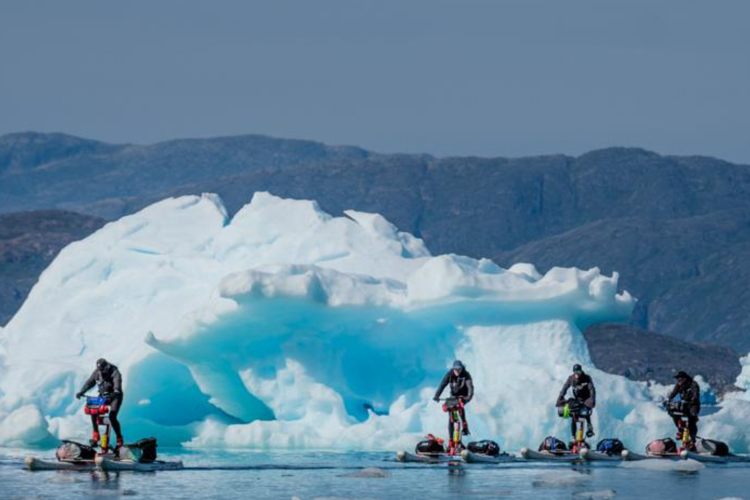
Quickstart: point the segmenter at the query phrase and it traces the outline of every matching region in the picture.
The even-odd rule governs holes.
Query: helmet
[[[107,360],[103,358],[99,358],[96,363],[97,369],[102,370],[106,369],[107,368],[109,364]]]
[[[460,371],[464,370],[465,367],[463,363],[459,360],[455,360],[452,366],[452,369]]]
[[[688,374],[684,371],[680,371],[673,377],[676,379],[681,380],[679,379],[684,379],[686,380],[690,378]]]
[[[582,374],[583,372],[582,366],[579,364],[575,364],[573,367],[573,373],[578,374]]]

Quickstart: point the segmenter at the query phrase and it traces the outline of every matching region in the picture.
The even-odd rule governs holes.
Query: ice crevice
[[[591,364],[581,330],[592,323],[627,319],[635,300],[626,292],[617,292],[618,275],[604,276],[598,270],[554,268],[542,275],[529,263],[502,269],[490,260],[451,255],[431,255],[421,240],[400,231],[380,215],[348,211],[340,218],[324,213],[314,201],[283,199],[260,192],[230,220],[217,195],[169,198],[107,225],[84,240],[65,248],[40,278],[23,307],[0,334],[0,418],[16,424],[0,426],[0,445],[38,445],[59,438],[82,437],[89,427],[73,395],[102,355],[120,367],[125,377],[125,402],[121,419],[129,436],[157,435],[161,442],[199,447],[358,449],[410,448],[424,432],[444,433],[445,415],[430,399],[449,362],[461,357],[474,377],[477,393],[468,410],[474,436],[497,439],[506,449],[533,445],[549,434],[565,435],[567,424],[556,416],[553,400],[574,362],[585,364],[597,382],[599,402],[594,418],[601,436],[618,436],[634,448],[671,431],[671,421],[651,400],[660,389],[596,371]],[[700,421],[711,436],[727,439],[736,451],[748,450],[748,436],[737,421],[748,416],[750,403],[738,395],[716,414]]]

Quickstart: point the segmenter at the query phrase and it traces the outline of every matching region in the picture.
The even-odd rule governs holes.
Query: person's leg
[[[595,434],[591,420],[591,414],[589,414],[585,416],[586,424],[587,422],[587,427],[586,436],[590,438],[594,436]]]
[[[688,433],[689,431],[691,441],[694,442],[696,441],[698,431],[697,424],[698,418],[694,416],[690,415],[688,418]]]
[[[122,403],[122,398],[116,398],[111,401],[110,406],[109,418],[113,429],[119,441],[123,440],[122,439],[121,427],[117,417]]]
[[[93,444],[98,444],[99,438],[98,425],[98,421],[97,423],[98,417],[95,415],[90,415],[91,419],[93,431],[91,440]]]
[[[678,440],[682,440],[682,429],[683,423],[681,417],[676,416],[672,416],[673,420],[677,428],[677,432],[676,436]]]
[[[575,416],[571,415],[571,431],[572,441],[576,442],[577,426],[577,419]]]
[[[465,412],[465,408],[461,408],[460,413],[460,415],[462,423],[462,431],[464,435],[468,435],[470,434],[468,426],[468,421],[467,423]]]

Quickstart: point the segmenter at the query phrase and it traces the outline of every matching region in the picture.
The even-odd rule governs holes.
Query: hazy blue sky
[[[383,152],[427,152],[439,155],[515,156],[557,152],[574,154],[609,145],[639,146],[670,154],[707,154],[750,164],[750,0],[693,1],[689,0],[567,0],[469,1],[414,0],[124,1],[47,1],[3,0],[0,10],[0,133],[29,130],[63,132],[114,142],[148,143],[172,138],[254,133],[356,145]]]

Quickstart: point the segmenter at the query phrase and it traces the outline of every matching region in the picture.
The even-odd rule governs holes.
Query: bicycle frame
[[[689,447],[692,440],[688,427],[687,417],[681,417],[678,422],[678,430],[681,431],[681,445],[678,451],[681,452]]]
[[[575,405],[574,407],[570,400],[562,409],[560,415],[564,418],[568,417],[573,419],[574,428],[573,437],[573,443],[570,450],[575,453],[580,453],[586,446],[584,438],[584,429],[588,422],[586,418],[590,416],[591,411],[588,407],[581,405]]]
[[[579,414],[572,415],[576,427],[576,431],[574,436],[574,442],[571,451],[575,453],[580,453],[584,447],[584,428],[587,423],[585,416],[579,413]]]
[[[107,398],[101,397],[87,397],[85,406],[84,407],[84,413],[96,417],[97,427],[97,434],[98,432],[98,427],[105,426],[105,432],[101,433],[99,441],[97,444],[100,448],[99,454],[103,455],[108,452],[110,445],[110,441],[111,423],[108,415],[109,409]]]
[[[462,428],[461,410],[465,407],[461,398],[446,398],[443,407],[444,412],[448,413],[449,419],[449,425],[450,431],[449,435],[448,452],[449,455],[455,455],[459,453],[463,450],[464,446],[462,442],[462,437],[463,433]]]
[[[678,418],[677,422],[678,432],[680,435],[680,442],[681,446],[678,449],[678,453],[680,453],[688,448],[692,440],[689,430],[688,423],[688,417],[684,403],[678,400],[677,402],[667,403],[666,406],[667,411],[670,416]]]

